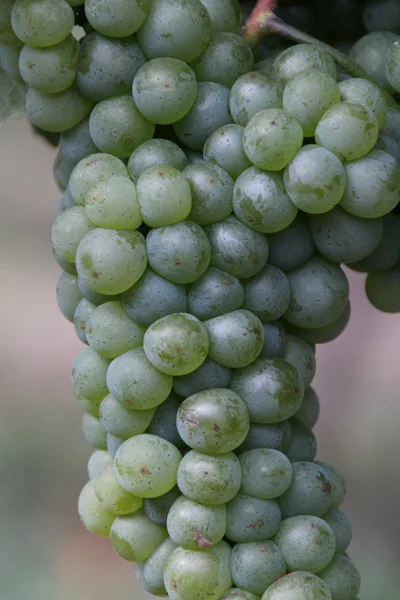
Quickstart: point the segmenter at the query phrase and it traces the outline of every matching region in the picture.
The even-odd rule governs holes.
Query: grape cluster
[[[27,83],[26,110],[30,121],[45,131],[61,133],[61,143],[53,173],[63,192],[52,231],[53,255],[63,271],[57,286],[58,305],[86,347],[77,355],[71,368],[76,401],[83,410],[83,436],[95,450],[88,462],[89,481],[79,495],[79,515],[90,532],[110,538],[113,548],[122,558],[136,563],[137,580],[151,594],[186,600],[356,600],[360,583],[358,571],[346,553],[351,537],[351,525],[341,507],[347,488],[342,473],[330,464],[316,460],[316,440],[312,430],[319,416],[319,399],[311,386],[316,370],[315,345],[336,339],[350,318],[349,285],[341,264],[369,273],[365,290],[374,306],[388,312],[400,312],[400,226],[396,209],[400,196],[400,113],[382,89],[400,91],[400,38],[389,32],[370,33],[351,49],[355,59],[362,62],[365,48],[374,49],[371,36],[381,44],[365,65],[377,83],[340,74],[328,52],[302,43],[259,62],[240,34],[240,5],[234,0],[1,0],[0,33],[2,66],[10,78]],[[76,14],[84,30],[73,29]],[[373,68],[384,59],[387,69]]]

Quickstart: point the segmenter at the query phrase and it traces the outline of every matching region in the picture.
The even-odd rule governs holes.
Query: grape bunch
[[[73,361],[72,376],[76,401],[83,411],[83,436],[94,449],[88,464],[89,481],[79,495],[78,512],[88,531],[107,538],[121,558],[136,563],[137,580],[152,595],[188,600],[358,600],[360,575],[346,552],[351,539],[351,525],[341,507],[347,487],[342,473],[333,465],[318,460],[314,432],[321,405],[312,385],[316,369],[315,346],[340,336],[350,318],[349,285],[342,265],[367,273],[366,290],[372,305],[387,312],[400,312],[400,224],[396,210],[400,197],[400,112],[391,94],[400,90],[400,40],[394,32],[373,32],[360,39],[350,51],[375,81],[349,77],[337,69],[328,51],[302,43],[259,60],[240,34],[241,10],[236,0],[0,0],[1,63],[7,78],[26,87],[26,113],[33,124],[45,131],[62,135],[53,173],[62,193],[52,232],[53,254],[62,271],[57,287],[58,305],[85,346]]]

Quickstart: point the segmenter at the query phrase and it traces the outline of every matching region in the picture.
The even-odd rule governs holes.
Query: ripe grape
[[[309,386],[305,390],[302,404],[297,412],[295,416],[297,421],[299,421],[304,425],[310,429],[314,427],[318,419],[320,412],[320,405],[319,401],[318,396],[313,387]]]
[[[143,501],[143,508],[146,515],[151,521],[158,525],[166,526],[168,513],[171,507],[178,498],[182,496],[177,486],[170,490],[170,491],[155,498],[145,498]]]
[[[34,0],[16,0],[13,4],[11,15],[11,23],[14,32],[21,41],[31,46],[41,48],[55,45],[64,40],[71,32],[74,22],[74,14],[72,9],[65,0]]]
[[[191,549],[207,548],[217,545],[223,538],[226,531],[226,508],[224,504],[211,506],[206,506],[189,499],[184,496],[180,496],[170,508],[167,519],[167,527],[168,533],[173,541],[178,545],[184,548]]]
[[[344,477],[340,470],[336,467],[328,463],[321,461],[316,461],[316,463],[326,471],[331,484],[331,501],[333,507],[337,507],[341,505],[344,499],[346,492],[346,482]]]
[[[123,558],[128,561],[137,562],[146,560],[155,549],[167,537],[167,533],[166,529],[155,524],[147,518],[143,510],[138,510],[135,513],[116,517],[111,528],[110,538],[113,549]]]
[[[314,460],[317,453],[317,444],[315,436],[311,429],[300,421],[296,420],[296,416],[290,420],[291,430],[290,440],[285,451],[286,455],[292,463],[302,461],[311,462]]]
[[[82,342],[88,345],[88,342],[86,334],[86,324],[88,319],[90,315],[97,307],[96,305],[85,298],[82,298],[76,308],[73,319],[74,328],[77,335]]]
[[[167,139],[154,138],[141,144],[131,155],[128,162],[128,171],[132,180],[135,184],[144,171],[151,167],[167,165],[175,168],[181,171],[187,166],[188,161],[182,149],[173,142]]]
[[[102,357],[90,348],[85,348],[78,353],[73,362],[72,369],[72,375],[75,392],[92,401],[102,400],[108,393],[107,389],[106,376],[110,360]]]
[[[142,223],[142,216],[135,186],[127,177],[120,175],[111,175],[109,178],[90,187],[85,197],[85,208],[90,221],[98,227],[121,230],[136,230]]]
[[[241,492],[250,496],[261,499],[268,500],[277,498],[283,494],[289,487],[292,479],[292,467],[287,457],[282,453],[274,449],[260,448],[242,453],[239,458],[241,464],[243,475],[242,479]]]
[[[322,467],[311,462],[294,462],[292,466],[293,470],[293,475],[289,486],[278,500],[283,518],[299,515],[312,515],[321,517],[328,511],[331,506],[331,494],[332,488],[328,473]]]
[[[220,316],[240,308],[244,300],[244,290],[243,286],[238,279],[211,266],[198,280],[191,285],[187,298],[189,312],[204,321],[205,320]]]
[[[85,0],[85,15],[89,22],[96,31],[106,36],[119,38],[129,36],[138,30],[142,25],[151,7],[151,0],[114,0],[112,5],[102,0]]]
[[[338,508],[332,507],[322,518],[330,525],[334,533],[336,542],[336,553],[341,554],[346,551],[350,543],[352,536],[352,530],[350,521],[344,512]]]
[[[223,220],[231,214],[232,210],[232,194],[234,182],[228,173],[216,165],[208,164],[204,162],[191,164],[184,169],[182,174],[188,182],[190,187],[192,203],[189,219],[194,222],[202,226],[217,222]]]
[[[180,436],[176,425],[177,417],[177,413],[181,403],[181,399],[172,392],[167,399],[158,406],[150,424],[147,432],[167,440],[179,449],[188,448]],[[174,378],[174,383],[177,378]]]
[[[372,111],[376,118],[379,126],[381,126],[385,120],[387,108],[385,97],[379,87],[370,81],[360,78],[352,78],[344,81],[340,82],[339,86],[341,99],[347,102],[351,102],[360,104]]]
[[[112,525],[115,519],[115,515],[105,509],[101,504],[95,493],[93,481],[89,481],[81,491],[78,502],[78,511],[81,521],[88,530],[97,535],[105,537],[108,537],[110,533]]]
[[[70,192],[76,204],[80,205],[84,205],[87,194],[91,188],[97,184],[106,180],[115,175],[128,178],[128,172],[124,163],[117,158],[109,154],[101,153],[96,153],[85,157],[78,162],[71,174],[69,185]]]
[[[100,450],[107,450],[107,435],[100,422],[98,418],[88,413],[84,413],[82,421],[82,431],[84,439],[94,448]]]
[[[274,500],[264,500],[251,497],[242,493],[238,493],[227,505],[227,526],[226,537],[230,540],[238,543],[255,542],[263,542],[271,537],[278,531],[281,521],[281,512],[278,503]]]
[[[286,566],[282,554],[274,543],[270,541],[265,541],[261,542],[243,543],[234,546],[232,550],[231,565],[233,583],[245,591],[260,595],[273,583],[286,574]]]
[[[247,309],[257,316],[263,322],[275,320],[283,316],[286,312],[289,306],[291,295],[291,291],[289,282],[285,274],[279,269],[267,263],[261,271],[251,278],[247,278],[244,282],[244,295],[243,308]]]
[[[351,600],[355,598],[360,588],[360,575],[356,567],[348,557],[336,554],[331,563],[322,571],[317,574],[327,586],[332,594],[332,600]]]
[[[301,572],[291,573],[281,578],[268,588],[262,596],[262,600],[308,600],[313,597],[319,600],[332,600],[332,596],[328,587],[320,578],[310,573]]]
[[[111,457],[107,451],[95,450],[91,455],[88,461],[87,467],[88,471],[89,479],[92,480],[94,479],[103,472],[109,467],[112,467],[113,461]]]
[[[400,312],[399,290],[400,290],[400,268],[398,264],[397,265],[385,271],[369,273],[366,280],[365,288],[367,296],[372,305],[379,310],[389,313],[396,313]]]
[[[102,401],[98,411],[100,422],[104,430],[108,433],[123,440],[145,432],[149,426],[156,409],[140,410],[129,410],[123,406],[109,393]]]
[[[337,77],[336,66],[328,52],[310,44],[298,44],[286,49],[277,56],[273,65],[272,75],[286,84],[291,79],[301,72],[312,68],[327,73],[336,80]]]
[[[118,515],[132,514],[141,508],[143,503],[142,499],[132,495],[127,492],[121,487],[117,481],[111,466],[96,477],[93,481],[93,485],[96,495],[99,500],[102,507],[113,514]]]
[[[300,338],[293,335],[287,335],[286,340],[285,351],[282,358],[286,361],[294,366],[298,371],[303,381],[304,388],[306,388],[310,385],[314,378],[316,370],[316,363],[315,352],[307,342]]]
[[[289,420],[285,420],[278,423],[265,425],[266,424],[257,424],[251,423],[248,434],[244,442],[237,450],[238,454],[249,450],[267,448],[274,449],[281,452],[285,452],[290,442],[291,434],[291,426]]]
[[[236,79],[233,85],[230,93],[229,102],[230,111],[235,122],[239,125],[245,127],[249,121],[254,115],[262,110],[269,108],[282,108],[282,101],[283,87],[281,83],[265,72],[260,71],[258,72],[249,72]]]
[[[245,170],[251,166],[251,162],[247,157],[243,148],[243,137],[244,129],[242,126],[234,124],[228,124],[216,129],[206,140],[204,144],[203,152],[205,160],[214,164],[225,170],[234,180]]]
[[[38,127],[49,132],[63,132],[75,126],[88,115],[92,108],[93,103],[81,95],[74,84],[59,93],[50,94],[41,92],[31,87],[28,90],[26,96],[26,112],[31,122]]]
[[[56,296],[58,306],[63,315],[70,321],[73,322],[75,311],[79,303],[82,298],[82,294],[78,286],[77,278],[76,277],[65,272],[62,272],[57,283]]]
[[[167,594],[164,583],[164,571],[166,562],[171,553],[178,547],[168,536],[150,555],[147,559],[136,564],[136,576],[139,583],[142,587],[152,594],[158,596],[164,596]]]

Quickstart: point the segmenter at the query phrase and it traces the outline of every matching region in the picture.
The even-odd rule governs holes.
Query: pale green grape
[[[333,507],[322,518],[328,523],[334,532],[336,543],[336,553],[340,554],[346,551],[350,543],[352,536],[352,529],[350,521],[344,512],[337,508]]]
[[[157,408],[154,416],[148,428],[148,433],[155,435],[167,440],[179,449],[186,448],[186,445],[181,438],[176,425],[177,413],[181,403],[181,399],[172,392],[169,397],[160,405]],[[173,378],[175,380],[180,378]]]
[[[80,205],[84,205],[87,194],[92,187],[101,182],[105,181],[114,175],[128,178],[128,172],[123,162],[117,158],[111,155],[102,153],[96,153],[85,157],[78,162],[71,174],[69,185],[70,192],[76,204]]]
[[[83,524],[90,532],[103,537],[108,537],[115,517],[112,513],[103,508],[95,493],[93,481],[89,481],[81,491],[78,502],[78,510],[79,516]]]
[[[275,233],[284,229],[295,219],[297,212],[297,207],[292,203],[287,194],[281,173],[271,172],[266,172],[256,167],[251,167],[240,174],[235,183],[233,194],[233,209],[236,215],[247,227],[263,233]]]
[[[299,515],[312,515],[320,517],[324,515],[331,507],[331,500],[332,486],[328,474],[322,467],[311,462],[294,462],[292,466],[293,468],[293,475],[289,486],[279,499],[279,504],[283,518]]]
[[[90,401],[98,401],[103,399],[108,393],[106,379],[107,370],[110,363],[108,359],[102,357],[90,348],[85,348],[78,353],[73,362],[72,367],[72,375],[75,392]]]
[[[107,448],[108,452],[113,459],[114,459],[117,452],[119,448],[125,440],[122,439],[115,436],[110,435],[112,434],[107,434]]]
[[[213,32],[227,32],[238,33],[240,26],[240,20],[241,12],[240,5],[238,0],[201,0],[201,2],[206,8],[211,20],[211,28]]]
[[[311,346],[307,342],[300,338],[293,335],[287,335],[286,340],[285,351],[282,358],[286,361],[294,366],[298,371],[304,383],[304,388],[306,388],[310,385],[314,378],[316,370],[316,364],[315,353]]]
[[[196,150],[192,150],[187,147],[185,147],[184,152],[188,162],[188,164],[191,164],[201,162],[205,162],[205,160],[201,151]]]
[[[101,294],[93,291],[88,288],[78,276],[78,286],[82,296],[97,306],[103,303],[121,299],[119,295]]]
[[[394,108],[388,107],[384,123],[381,127],[380,132],[381,135],[388,135],[392,137],[396,141],[400,144],[400,111]]]
[[[120,96],[106,99],[98,103],[92,111],[90,117],[89,126],[91,137],[98,148],[103,152],[111,154],[120,158],[126,158],[142,143],[152,138],[154,133],[154,124],[147,120],[139,111],[132,97],[127,95]]]
[[[139,562],[147,559],[156,548],[167,537],[167,533],[166,529],[155,524],[150,521],[141,509],[131,515],[117,516],[113,523],[110,534],[111,543],[114,550],[124,559],[133,562]]]
[[[106,0],[85,0],[85,15],[89,22],[95,30],[109,37],[116,37],[116,38],[129,36],[138,30],[142,25],[146,18],[151,6],[151,0],[114,0],[112,5]]]
[[[389,213],[398,203],[400,184],[400,168],[397,160],[387,153],[379,150],[374,150],[367,155],[356,161],[346,164],[346,188],[340,204],[347,212],[359,217],[370,218],[379,217]]]
[[[197,162],[186,167],[182,174],[188,182],[190,187],[192,201],[192,205],[189,217],[190,220],[202,226],[208,225],[222,220],[229,216],[232,211],[232,194],[234,182],[228,173],[216,165]]]
[[[128,493],[121,487],[117,481],[112,467],[109,467],[96,477],[93,481],[93,485],[96,495],[99,500],[102,507],[113,514],[120,515],[131,514],[139,510],[142,506],[143,500]]]
[[[177,426],[180,436],[187,445],[198,452],[214,455],[227,453],[238,447],[246,438],[249,428],[249,417],[244,403],[236,393],[228,389],[219,388],[200,391],[186,399],[179,408],[177,415]]]
[[[262,350],[259,356],[261,358],[283,358],[285,350],[286,338],[286,334],[283,325],[278,321],[271,321],[269,322],[263,322],[264,336],[264,341]]]
[[[268,262],[284,271],[288,271],[298,268],[310,259],[314,253],[314,244],[307,218],[304,214],[299,212],[292,223],[288,227],[277,233],[268,235],[269,251],[268,258]]]
[[[289,444],[285,451],[286,455],[292,463],[297,462],[312,462],[315,458],[317,451],[317,444],[315,436],[311,429],[295,418],[290,420],[291,426],[291,436]]]
[[[32,88],[28,89],[25,106],[28,117],[33,124],[46,131],[53,132],[63,132],[75,126],[88,115],[92,107],[92,102],[81,95],[73,84],[72,86],[57,94],[46,94]]]
[[[398,40],[398,36],[390,31],[375,31],[361,37],[354,45],[351,49],[349,54],[350,58],[359,64],[370,76],[379,87],[383,88],[389,92],[394,90],[388,81],[385,70],[385,63],[386,55],[392,43]]]
[[[99,227],[121,230],[135,230],[142,224],[142,217],[139,205],[135,186],[127,177],[120,175],[112,175],[106,180],[93,185],[88,191],[85,198],[85,208],[90,221]]]
[[[265,170],[274,171],[279,171],[284,168],[295,155],[301,147],[303,140],[303,132],[300,123],[289,113],[281,109],[274,109],[270,108],[259,112],[252,117],[245,128],[243,139],[243,146],[247,156],[255,166]]]
[[[140,145],[131,155],[128,162],[128,169],[131,179],[136,183],[139,178],[148,168],[160,165],[168,165],[181,171],[187,166],[188,161],[183,151],[178,145],[167,139],[161,139],[155,138]]]
[[[362,15],[365,28],[369,31],[375,31],[386,30],[400,33],[400,23],[397,0],[366,0],[363,8]]]
[[[96,32],[92,32],[85,36],[80,45],[77,75],[77,87],[84,96],[92,100],[99,101],[114,96],[131,93],[132,81],[138,70],[147,61],[134,36],[118,39],[103,36]]]
[[[317,422],[320,412],[320,405],[318,396],[314,389],[310,386],[305,389],[302,404],[296,414],[295,413],[296,420],[300,421],[302,424],[309,428],[313,428]]]
[[[262,321],[268,321],[275,320],[284,315],[289,306],[291,295],[291,290],[289,282],[285,274],[279,269],[267,263],[262,270],[256,275],[245,280],[244,285],[244,295],[243,308],[247,309],[255,314]]]
[[[81,241],[87,233],[94,229],[94,226],[89,219],[83,207],[76,206],[62,211],[57,217],[53,225],[51,234],[53,249],[56,254],[64,260],[75,263],[77,249]]]
[[[249,432],[243,444],[237,449],[237,453],[241,453],[250,450],[258,449],[262,448],[273,449],[283,452],[287,449],[291,436],[291,426],[289,421],[285,420],[278,423],[265,425],[266,424],[250,424]]]
[[[57,153],[53,165],[53,177],[56,184],[60,190],[65,191],[68,186],[70,176],[74,168],[76,163],[66,158],[63,153],[61,148]]]
[[[332,506],[337,507],[342,504],[344,500],[346,492],[346,482],[344,477],[341,471],[336,467],[328,463],[321,461],[316,461],[316,463],[324,469],[328,474],[332,489],[331,490],[331,498]]]
[[[274,543],[270,541],[261,541],[263,542],[244,543],[235,545],[232,550],[231,565],[233,583],[240,588],[247,592],[251,592],[260,596],[271,584],[286,574],[286,566],[282,554]]]
[[[12,27],[18,38],[26,44],[37,47],[46,47],[55,45],[65,39],[71,32],[74,22],[74,13],[72,9],[65,0],[20,0],[16,0],[13,4],[11,16]]]
[[[283,494],[288,488],[292,480],[292,465],[286,456],[282,453],[274,449],[260,448],[247,451],[241,454],[239,458],[241,464],[243,475],[242,479],[241,492],[247,495],[264,500],[269,500],[277,498]]]
[[[15,0],[1,0],[0,5],[1,5],[0,16],[0,43],[5,44],[11,47],[19,48],[24,44],[18,38],[14,32],[11,23],[11,17],[12,7]]]
[[[374,251],[361,261],[354,264],[348,265],[352,268],[363,272],[380,271],[387,270],[394,266],[400,256],[400,236],[398,235],[400,230],[400,221],[398,215],[392,213],[382,216],[382,235],[380,240]]]
[[[56,253],[55,253],[53,249],[53,256],[55,260],[62,270],[71,275],[76,276],[77,274],[75,263],[72,263],[63,259]]]
[[[94,448],[100,450],[106,450],[107,446],[106,433],[101,424],[98,418],[88,413],[84,413],[82,421],[82,430],[84,439]]]
[[[262,597],[262,600],[308,600],[313,597],[319,600],[333,600],[329,589],[323,581],[319,577],[307,572],[295,572],[287,575],[278,580],[266,590]]]
[[[167,529],[170,537],[177,545],[189,549],[209,548],[219,543],[224,537],[226,530],[226,505],[205,506],[189,499],[184,496],[180,496],[171,507],[167,519]]]
[[[221,598],[220,600],[259,600],[259,597],[255,595],[241,589],[236,588],[232,588],[226,592]]]
[[[138,231],[121,231],[97,228],[93,230],[81,240],[76,255],[76,262],[78,274],[86,286],[91,290],[105,294],[116,294],[124,292],[140,279],[146,268],[147,264],[146,248],[144,237]]]
[[[174,378],[173,387],[174,391],[180,396],[185,398],[202,391],[215,388],[228,388],[230,384],[232,376],[232,370],[219,364],[207,357],[199,368],[187,375]]]
[[[212,267],[207,270],[203,276],[193,283],[188,294],[188,310],[197,317],[202,320],[213,318],[238,309],[242,306],[244,298],[244,288],[238,279],[218,269]]]
[[[172,313],[183,312],[187,312],[187,303],[185,287],[167,280],[148,268],[137,283],[123,294],[122,299],[125,310],[131,319],[141,325],[147,327],[159,319]],[[151,303],[148,302],[151,297]]]
[[[19,66],[21,75],[23,79],[28,85],[37,90],[49,94],[58,93],[63,91],[70,87],[74,81],[77,69],[78,53],[79,46],[77,40],[71,35],[59,43],[46,48],[35,48],[26,44],[21,51],[19,58]]]
[[[108,467],[112,467],[113,463],[112,458],[107,451],[95,450],[90,457],[87,465],[89,478],[91,480],[95,479],[99,475],[107,469]]]
[[[204,323],[209,337],[209,357],[226,367],[237,368],[244,367],[252,363],[261,352],[263,345],[263,331],[262,324],[256,315],[247,310],[236,310],[221,316],[208,320]]]
[[[279,528],[281,521],[281,514],[278,503],[274,500],[264,500],[251,497],[240,492],[234,499],[227,504],[227,526],[226,537],[230,540],[237,543],[258,542],[262,542],[273,536]]]
[[[76,334],[83,343],[88,344],[86,333],[86,324],[88,319],[90,315],[97,306],[85,298],[82,298],[76,308],[74,313],[73,322]]]
[[[181,120],[174,124],[174,132],[182,143],[189,148],[196,150],[202,150],[205,143],[210,134],[216,130],[232,121],[229,111],[229,89],[215,82],[200,82],[198,86],[198,90],[195,102],[191,109]],[[223,168],[225,165],[218,165]],[[225,169],[230,174],[229,170]]]
[[[146,241],[149,265],[159,275],[174,283],[181,284],[191,283],[200,277],[209,266],[211,254],[210,244],[203,229],[197,224],[187,220],[176,224],[151,230],[147,236]]]
[[[388,313],[396,313],[400,312],[399,290],[400,290],[400,264],[397,265],[385,271],[369,273],[365,284],[366,295],[373,306],[379,310]]]
[[[268,258],[268,242],[266,237],[261,233],[250,229],[234,217],[231,216],[224,220],[206,227],[205,231],[211,245],[211,265],[239,279],[243,279],[254,275],[260,271],[266,263]]]
[[[346,309],[349,293],[349,284],[346,276],[340,267],[321,257],[315,256],[302,266],[287,274],[291,286],[292,294],[290,305],[285,315],[285,319],[294,325],[308,329],[318,328],[331,324]]]
[[[331,563],[322,571],[317,574],[321,580],[326,584],[330,591],[332,596],[332,600],[354,600],[360,589],[360,573],[350,559],[346,556],[336,554]]]
[[[391,137],[387,135],[380,135],[374,147],[377,150],[381,150],[386,152],[392,156],[400,163],[400,144],[396,140]]]
[[[97,148],[90,137],[89,126],[89,116],[81,121],[74,127],[63,132],[60,138],[60,149],[63,157],[75,165],[80,161],[88,156],[98,152]],[[70,194],[71,194],[69,188],[67,188]]]
[[[166,562],[169,556],[178,546],[169,538],[166,538],[152,553],[146,560],[136,564],[136,576],[140,585],[150,593],[157,596],[166,596],[167,594],[164,583],[164,571]]]
[[[19,58],[21,51],[19,47],[8,45],[1,43],[2,34],[1,29],[1,22],[0,24],[0,65],[3,70],[11,79],[22,82],[24,81],[21,75],[19,68]]]
[[[275,77],[286,83],[300,72],[310,69],[316,69],[322,72],[325,72],[335,79],[337,76],[335,64],[333,60],[326,50],[321,49],[315,46],[308,44],[300,44],[289,47],[277,56],[273,65],[272,74]]]
[[[155,498],[145,498],[143,501],[144,512],[149,519],[156,524],[166,526],[168,513],[171,507],[174,503],[181,495],[178,487],[175,487],[165,494]]]
[[[339,86],[341,99],[348,102],[352,102],[360,104],[372,111],[376,118],[379,126],[381,126],[385,120],[387,108],[385,97],[379,87],[370,81],[360,78],[351,78],[347,80],[340,82]]]
[[[139,347],[123,354],[112,361],[107,373],[107,384],[112,395],[122,404],[127,408],[134,410],[147,410],[159,406],[168,396],[172,388],[172,377],[156,370],[148,360],[142,347]]]
[[[142,410],[129,410],[123,406],[109,393],[102,401],[99,410],[99,418],[103,428],[107,433],[124,440],[134,436],[145,432],[149,426],[156,409]]]
[[[76,277],[65,272],[60,275],[57,285],[56,294],[57,303],[60,310],[67,320],[73,322],[75,310],[76,310],[77,306],[82,298],[82,294],[78,286],[77,278]]]
[[[208,162],[215,164],[226,171],[234,180],[244,171],[251,166],[251,162],[247,157],[243,148],[243,138],[244,128],[236,124],[228,124],[216,129],[208,138],[205,142],[203,151],[204,153],[204,159]]]
[[[229,103],[230,111],[235,122],[242,126],[246,126],[248,122],[256,113],[269,108],[282,108],[282,95],[283,91],[281,83],[265,72],[260,71],[258,72],[249,72],[243,75],[235,81],[230,92]]]
[[[140,434],[125,441],[118,450],[114,460],[114,469],[118,481],[126,491],[143,498],[154,498],[166,493],[176,485],[178,467],[182,457],[178,449],[170,443],[157,436],[146,434]]]
[[[169,0],[167,5],[161,0],[153,0],[148,17],[138,33],[138,41],[148,59],[153,59],[159,57],[174,57],[189,63],[202,53],[207,45],[211,34],[211,22],[207,10],[199,0]]]
[[[83,396],[75,392],[75,400],[79,407],[86,413],[88,413],[94,417],[99,418],[99,410],[102,400],[100,399],[93,400],[89,400]]]
[[[154,123],[163,124],[170,124],[179,121],[191,108],[195,101],[197,93],[197,80],[192,68],[184,62],[176,58],[164,57],[151,60],[143,65],[134,76],[132,91],[134,100],[139,111],[148,119]]]

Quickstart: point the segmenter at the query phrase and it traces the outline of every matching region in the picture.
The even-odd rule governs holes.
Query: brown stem
[[[258,0],[243,30],[242,35],[251,47],[257,46],[268,33],[268,23],[270,16],[272,16],[278,2],[278,0]]]

